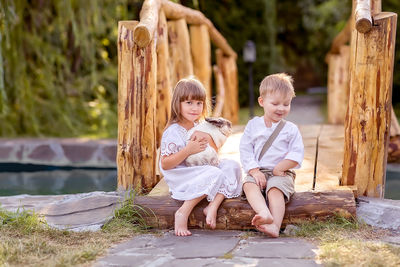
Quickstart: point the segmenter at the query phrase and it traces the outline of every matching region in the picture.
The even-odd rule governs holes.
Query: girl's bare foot
[[[279,229],[276,225],[272,223],[273,224],[265,224],[256,226],[257,229],[267,235],[271,237],[275,238],[279,237]]]
[[[217,213],[216,209],[215,211],[211,208],[208,205],[207,207],[203,209],[203,212],[206,217],[206,222],[208,226],[212,229],[215,229],[216,227],[216,219]]]
[[[256,214],[253,218],[251,223],[255,226],[267,224],[271,224],[273,222],[273,218],[269,210],[265,210]]]
[[[192,234],[188,229],[187,227],[188,215],[186,215],[179,210],[177,210],[175,214],[175,235],[178,236],[189,236]]]

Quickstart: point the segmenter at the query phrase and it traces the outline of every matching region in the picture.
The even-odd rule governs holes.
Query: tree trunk
[[[332,190],[334,191],[316,192],[300,192],[293,195],[291,202],[287,205],[283,223],[285,224],[298,222],[302,220],[313,219],[322,220],[334,215],[339,214],[347,218],[355,217],[356,212],[356,208],[354,196],[351,190]],[[137,210],[144,218],[148,226],[154,227],[160,229],[174,228],[174,215],[177,209],[181,206],[183,202],[175,200],[168,196],[137,196],[134,200],[134,204],[140,206]],[[254,228],[251,224],[251,219],[255,214],[247,201],[236,199],[225,199],[218,210],[217,221],[217,229],[234,230],[249,229]],[[196,206],[189,217],[189,222],[187,226],[197,228],[206,228],[205,217],[202,210],[207,206],[208,202],[204,199],[200,204]]]
[[[211,83],[211,76],[212,72],[211,67],[211,48],[210,39],[208,31],[207,26],[203,24],[204,25],[190,25],[190,31],[191,51],[193,62],[193,66],[194,74],[204,86],[206,90],[208,100],[211,101],[212,94]]]
[[[390,123],[392,82],[397,14],[384,12],[374,17],[374,25],[368,33],[353,32],[350,63],[350,87],[349,106],[345,129],[345,146],[343,166],[343,185],[356,185],[358,189],[358,194],[373,197],[384,197],[384,191],[386,167],[387,151]]]
[[[170,21],[167,22],[168,26],[169,53],[169,63],[170,77],[171,85],[174,87],[179,80],[193,74],[193,66],[191,53],[190,48],[190,43],[189,34],[186,22],[183,18],[178,20]]]
[[[221,50],[217,48],[216,53],[216,59],[218,67],[222,73],[223,78],[224,82],[225,94],[225,98],[222,112],[222,116],[230,121],[234,124],[238,124],[238,113],[239,109],[238,96],[238,85],[237,70],[236,61],[234,57],[230,56],[224,56]]]
[[[118,71],[118,147],[117,156],[118,178],[118,186],[126,189],[131,187],[140,191],[144,189],[150,189],[158,182],[155,174],[156,164],[156,139],[155,118],[156,96],[156,61],[155,46],[152,40],[147,47],[141,48],[134,43],[133,36],[134,29],[137,24],[137,21],[119,21],[118,44],[118,56],[119,62]]]
[[[157,147],[160,147],[160,143],[163,131],[167,123],[170,116],[171,110],[172,86],[170,82],[170,74],[168,66],[169,59],[168,40],[168,32],[167,21],[164,12],[160,11],[158,28],[156,33],[158,33],[156,51],[157,49],[157,104],[156,125],[157,133],[156,137],[157,143]]]
[[[349,88],[349,69],[350,47],[345,45],[340,48],[340,54],[330,54],[328,61],[328,123],[333,124],[343,124],[345,120],[347,109],[348,104]]]

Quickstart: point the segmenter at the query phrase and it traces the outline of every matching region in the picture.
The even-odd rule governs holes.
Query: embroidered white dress
[[[227,198],[232,198],[240,196],[242,188],[241,179],[241,169],[239,164],[235,161],[227,159],[221,159],[219,166],[206,165],[189,167],[185,165],[185,160],[174,168],[169,170],[163,170],[160,162],[160,169],[163,174],[173,198],[179,200],[190,200],[199,197],[203,195],[207,195],[207,200],[212,201],[217,193],[221,193]],[[161,156],[168,156],[181,150],[186,146],[187,134],[187,130],[175,122],[164,131],[161,142]]]

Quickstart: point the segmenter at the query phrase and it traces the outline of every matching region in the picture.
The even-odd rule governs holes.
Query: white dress
[[[240,196],[242,188],[241,179],[241,169],[239,164],[235,161],[227,159],[221,159],[218,167],[208,165],[196,166],[190,167],[186,166],[184,161],[174,168],[169,170],[163,170],[160,163],[160,169],[168,186],[173,198],[179,200],[190,200],[199,197],[203,195],[207,195],[207,200],[212,201],[217,193],[221,193],[227,198],[232,198]],[[161,156],[167,156],[175,153],[186,147],[187,134],[187,130],[175,122],[164,131],[161,142]]]

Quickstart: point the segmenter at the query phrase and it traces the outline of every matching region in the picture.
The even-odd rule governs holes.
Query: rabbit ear
[[[228,127],[231,127],[231,123],[230,121],[225,119],[221,117],[216,118],[214,117],[209,117],[204,119],[209,123],[210,123],[215,126],[220,128],[221,127],[225,125],[228,125]]]

